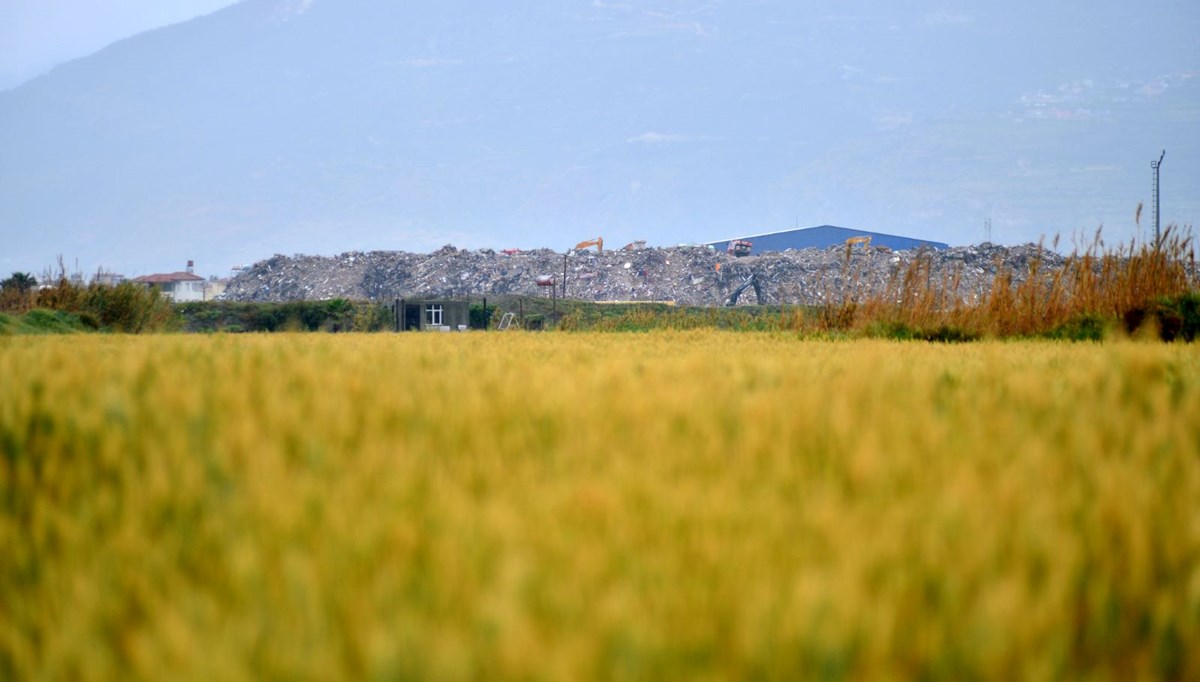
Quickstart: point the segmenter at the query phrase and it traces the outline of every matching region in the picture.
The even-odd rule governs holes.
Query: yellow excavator
[[[856,245],[862,245],[864,250],[870,247],[871,237],[863,235],[865,236],[859,236],[848,238],[845,242],[847,249],[849,249]]]
[[[597,247],[598,253],[603,251],[603,237],[598,237],[591,240],[586,240],[579,243],[574,247],[574,250],[582,250],[593,246]]]

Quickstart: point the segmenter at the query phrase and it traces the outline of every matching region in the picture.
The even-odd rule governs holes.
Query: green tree
[[[33,305],[34,294],[38,282],[31,274],[20,272],[14,272],[12,276],[0,282],[0,311],[22,313],[30,309]]]
[[[15,291],[21,294],[25,294],[37,286],[37,279],[28,273],[20,272],[14,272],[10,277],[0,282],[0,289],[7,291]]]

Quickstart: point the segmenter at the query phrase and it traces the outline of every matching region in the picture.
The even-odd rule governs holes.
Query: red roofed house
[[[188,260],[186,272],[178,272],[163,274],[153,274],[135,278],[133,282],[147,286],[157,288],[167,297],[176,302],[193,301],[199,301],[203,299],[205,281],[203,277],[198,276],[193,273],[193,261]]]

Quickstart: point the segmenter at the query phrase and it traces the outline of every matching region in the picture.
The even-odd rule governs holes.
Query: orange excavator
[[[727,249],[728,253],[738,258],[751,255],[753,248],[753,244],[750,240],[734,239],[729,242]]]
[[[866,235],[862,236],[859,236],[848,238],[845,242],[847,249],[851,248],[855,245],[861,245],[865,249],[869,248],[871,241],[871,237]]]
[[[574,250],[582,250],[593,246],[597,247],[598,253],[603,251],[603,237],[598,237],[591,240],[586,240],[579,243],[574,247]]]

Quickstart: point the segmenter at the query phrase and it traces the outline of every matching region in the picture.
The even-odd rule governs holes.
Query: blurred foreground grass
[[[1200,629],[1200,347],[1138,344],[812,342],[776,335],[705,332],[626,335],[463,334],[0,338],[0,679],[1006,679],[1199,679]]]

